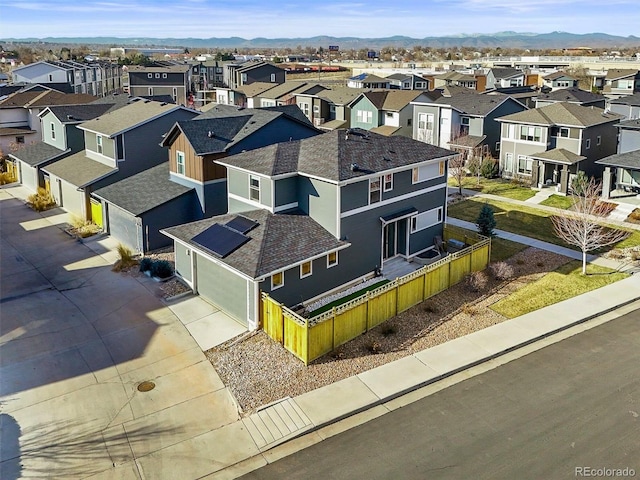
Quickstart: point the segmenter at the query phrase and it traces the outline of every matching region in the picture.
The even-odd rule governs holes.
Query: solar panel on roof
[[[193,237],[192,241],[208,250],[222,259],[250,240],[250,238],[239,232],[224,225],[219,224],[215,224]]]
[[[247,233],[258,225],[258,223],[250,219],[243,216],[237,216],[231,220],[224,225],[235,230],[243,234]]]

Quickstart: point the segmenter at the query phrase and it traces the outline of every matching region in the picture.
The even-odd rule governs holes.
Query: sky
[[[343,0],[226,0],[121,0],[0,0],[0,38],[112,36],[116,37],[193,38],[229,37],[304,38],[320,35],[374,38],[401,35],[416,38],[507,31],[545,33],[560,31],[580,34],[598,32],[624,36],[633,35],[640,36],[640,0],[373,0],[348,2]]]

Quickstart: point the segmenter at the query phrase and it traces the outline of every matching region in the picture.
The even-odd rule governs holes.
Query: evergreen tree
[[[494,217],[494,210],[489,204],[485,203],[482,208],[476,221],[476,224],[478,228],[478,232],[482,235],[489,237],[494,237],[494,229],[496,226],[496,221]]]

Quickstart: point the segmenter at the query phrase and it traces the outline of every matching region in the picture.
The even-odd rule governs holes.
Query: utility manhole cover
[[[147,392],[153,390],[155,387],[155,383],[151,381],[145,381],[140,383],[137,387],[138,391],[143,392]]]

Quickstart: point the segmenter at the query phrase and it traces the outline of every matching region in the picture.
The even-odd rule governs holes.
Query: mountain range
[[[618,48],[637,47],[640,51],[640,37],[634,36],[625,37],[601,33],[577,34],[565,32],[554,32],[541,34],[512,32],[508,31],[491,34],[463,34],[439,37],[412,38],[405,36],[396,36],[380,38],[317,36],[306,38],[260,38],[246,39],[238,37],[201,39],[197,38],[153,38],[91,37],[56,37],[16,39],[12,38],[0,39],[2,43],[12,42],[21,43],[25,42],[67,44],[108,45],[113,46],[215,48],[225,49],[246,48],[267,48],[326,47],[337,44],[341,50],[358,49],[379,49],[384,47],[409,48],[419,45],[434,48],[454,48],[459,47],[486,48],[553,49],[584,47],[597,48]]]

